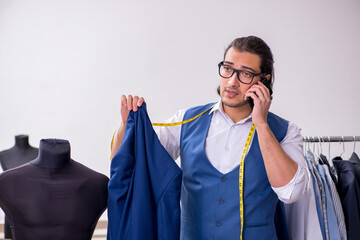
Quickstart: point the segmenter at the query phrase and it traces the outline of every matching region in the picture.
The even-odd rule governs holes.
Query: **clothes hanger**
[[[318,151],[317,153],[315,150],[315,144],[316,146],[315,138],[316,137],[312,136],[313,150],[314,159],[316,164],[319,164],[319,158],[320,160],[319,153],[318,155],[319,149],[317,145]]]
[[[340,154],[340,158],[342,158],[342,155],[345,151],[345,145],[344,136],[342,136],[343,150],[344,151]],[[340,143],[341,143],[341,142],[340,141]]]
[[[356,153],[356,139],[354,135],[353,137],[354,144],[353,147],[353,152],[350,158],[349,159],[350,162],[359,164],[360,163],[360,159],[358,155]]]
[[[322,143],[320,138],[318,135],[318,147],[319,155],[319,159],[318,159],[320,164],[324,165],[325,164],[329,165],[326,158],[322,153]],[[319,147],[320,145],[320,149],[319,151]]]
[[[316,159],[314,155],[313,151],[311,151],[310,146],[311,148],[310,144],[312,143],[311,141],[311,137],[309,136],[310,137],[305,137],[305,138],[307,142],[307,150],[305,155],[309,162],[313,163],[311,164],[316,164]],[[313,144],[313,148],[314,150],[314,146]]]
[[[345,147],[343,144],[343,152],[339,155],[338,155],[331,159],[334,160],[343,160],[341,156],[345,151]],[[339,140],[339,144],[341,144],[341,140]],[[341,138],[344,139],[344,137]]]
[[[320,137],[318,137],[320,147],[320,151],[319,158],[320,158],[319,161],[323,161],[322,162],[330,167],[330,165],[325,155],[323,155],[322,146],[322,135],[320,139]]]
[[[321,154],[320,153],[320,158],[321,156],[324,163],[328,166],[331,177],[335,184],[338,182],[338,175],[336,170],[334,166],[334,164],[331,158],[330,157],[330,138],[328,135],[329,145],[329,158],[327,159],[325,155]],[[324,140],[322,136],[321,135],[321,140],[319,139],[320,142],[324,142]]]
[[[355,152],[356,146],[356,139],[354,135],[353,137],[354,144],[353,148],[353,152]]]
[[[312,137],[313,149],[313,153],[315,153],[315,139],[313,135]]]
[[[306,156],[306,154],[309,149],[308,147],[309,147],[308,141],[308,137],[306,135],[304,138],[304,149],[303,147],[304,151],[304,156]]]
[[[320,144],[320,148],[321,154],[323,152],[322,145],[323,140],[322,136],[318,136],[318,139]]]
[[[330,144],[331,146],[330,141],[330,136],[328,136],[328,145],[329,143],[328,152],[329,156],[328,154],[329,158],[330,159],[331,159],[330,150]]]

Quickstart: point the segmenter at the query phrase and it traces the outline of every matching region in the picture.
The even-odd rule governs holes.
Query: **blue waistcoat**
[[[113,158],[111,164],[111,175],[108,187],[108,229],[107,240],[174,240],[179,239],[180,225],[180,203],[181,171],[175,162],[163,147],[153,129],[150,121],[146,112],[145,103],[135,112],[131,111],[128,118],[124,137],[121,146]]]
[[[181,165],[183,172],[183,179],[181,193],[181,239],[190,240],[240,239],[239,180],[239,166],[226,174],[222,174],[211,164],[206,155],[204,149],[206,136],[211,122],[212,114],[206,113],[195,120],[183,125],[181,131],[180,149]],[[244,225],[243,236],[244,240],[262,239],[266,240],[277,239],[287,239],[287,226],[283,225],[276,228],[276,223],[285,224],[283,209],[277,196],[271,187],[268,179],[258,141],[257,133],[255,132],[252,144],[245,159],[244,176]],[[279,142],[285,137],[289,122],[269,112],[267,120],[270,128]],[[214,103],[189,109],[184,116],[184,121],[210,108]],[[280,212],[279,219],[275,219],[276,209]]]

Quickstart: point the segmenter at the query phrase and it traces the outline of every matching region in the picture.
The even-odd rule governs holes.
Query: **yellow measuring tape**
[[[244,239],[243,238],[243,234],[244,216],[244,211],[243,192],[243,184],[244,178],[243,180],[244,174],[244,160],[247,154],[251,141],[253,135],[255,131],[255,127],[253,123],[252,125],[249,134],[246,140],[244,148],[240,162],[239,171],[239,185],[240,205],[240,217],[241,223],[240,240]]]
[[[211,110],[215,105],[214,103],[214,105],[210,107],[210,108],[203,112],[199,114],[194,117],[184,121],[172,123],[152,123],[152,126],[167,126],[165,127],[171,126],[175,126],[184,124],[194,120],[205,113]],[[116,133],[116,131],[115,131],[112,138],[111,143],[111,148],[112,150],[115,135]],[[109,158],[111,159],[114,157],[112,156]]]
[[[199,114],[194,117],[184,121],[172,123],[152,123],[152,126],[175,126],[184,124],[194,120],[205,113],[211,110],[215,105],[214,103],[214,105],[210,107],[210,108],[203,112]]]

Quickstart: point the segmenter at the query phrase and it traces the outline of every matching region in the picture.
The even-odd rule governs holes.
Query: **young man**
[[[180,111],[167,121],[177,122],[191,118],[211,108],[211,110],[203,114],[195,120],[177,127],[161,127],[157,132],[161,143],[174,159],[181,157],[181,167],[183,171],[183,180],[181,196],[182,209],[181,226],[181,239],[240,239],[240,234],[243,239],[277,239],[274,222],[275,210],[279,200],[286,203],[294,202],[300,198],[309,179],[302,150],[302,139],[299,127],[269,112],[271,98],[269,90],[260,80],[268,81],[272,86],[274,73],[273,66],[273,57],[270,49],[266,43],[258,37],[251,36],[235,39],[226,49],[223,60],[219,65],[220,84],[218,91],[221,98],[218,102]],[[128,97],[122,96],[121,105],[122,122],[114,140],[112,155],[118,150],[124,135],[126,121],[130,110],[136,111],[145,99],[129,95]],[[253,109],[249,106],[247,98],[253,98]],[[241,160],[245,161],[243,167],[239,167]],[[250,143],[249,149],[245,148],[246,142]],[[246,159],[241,158],[245,149]],[[248,137],[253,131],[253,138]],[[256,131],[251,130],[254,125]]]

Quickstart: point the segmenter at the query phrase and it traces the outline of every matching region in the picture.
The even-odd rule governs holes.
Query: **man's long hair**
[[[259,56],[261,60],[260,66],[261,72],[266,74],[270,74],[270,85],[272,88],[274,81],[274,68],[273,66],[274,62],[272,53],[270,48],[261,38],[254,36],[249,36],[247,37],[237,38],[231,42],[224,52],[224,61],[228,50],[232,47],[238,51],[243,52],[247,52],[255,54]],[[220,95],[220,85],[217,89],[218,94]]]

